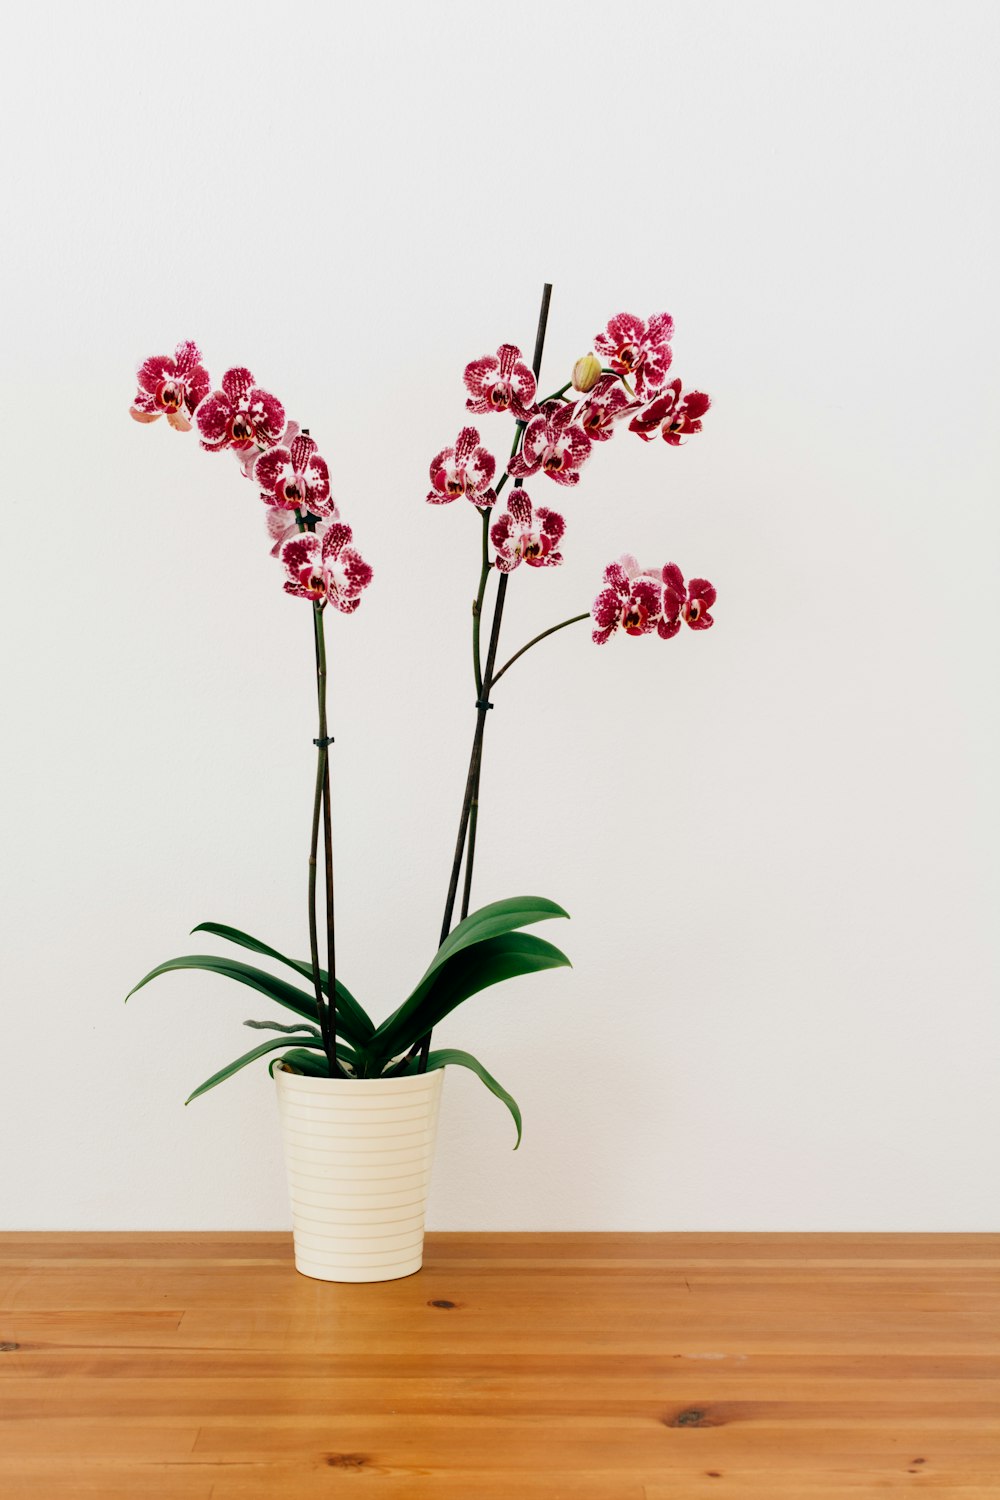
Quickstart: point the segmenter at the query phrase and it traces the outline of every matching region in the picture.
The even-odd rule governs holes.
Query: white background
[[[197,920],[224,920],[303,953],[313,722],[309,607],[284,596],[263,535],[263,507],[230,458],[202,453],[195,438],[128,420],[136,361],[195,337],[214,375],[244,362],[322,442],[342,507],[377,575],[359,614],[331,622],[342,977],[379,1014],[391,1010],[424,968],[436,939],[473,720],[468,621],[480,530],[470,506],[426,507],[427,461],[463,424],[463,365],[509,339],[530,350],[542,280],[555,285],[542,385],[557,386],[613,312],[671,310],[677,322],[674,372],[714,397],[703,435],[677,451],[621,434],[595,454],[575,493],[536,480],[536,501],[564,502],[566,567],[514,575],[503,646],[591,604],[604,564],[625,549],[711,577],[720,591],[714,631],[592,647],[583,626],[548,641],[504,678],[489,722],[477,897],[550,894],[574,915],[558,932],[576,966],[492,990],[451,1017],[438,1039],[476,1052],[522,1102],[526,1133],[518,1155],[507,1113],[469,1075],[448,1075],[430,1221],[441,1229],[997,1229],[998,1131],[996,950],[997,6],[917,3],[268,5],[21,6],[4,63],[4,750],[4,1084],[0,1094],[0,1227],[273,1227],[289,1223],[271,1083],[262,1064],[184,1110],[189,1089],[255,1039],[239,1023],[269,1007],[213,976],[169,976],[123,1007],[124,992],[158,960],[214,943],[185,936]],[[483,417],[483,437],[502,454],[510,425]]]

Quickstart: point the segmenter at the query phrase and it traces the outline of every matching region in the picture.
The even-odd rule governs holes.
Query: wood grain
[[[1000,1500],[1000,1235],[429,1235],[423,1272],[406,1280],[368,1286],[329,1285],[296,1275],[286,1234],[0,1234],[0,1496],[16,1500],[337,1500],[346,1494],[374,1500],[791,1500],[855,1500],[868,1492]]]

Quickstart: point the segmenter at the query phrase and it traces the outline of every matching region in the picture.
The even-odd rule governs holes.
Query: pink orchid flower
[[[280,558],[283,543],[305,530],[296,519],[295,513],[276,506],[266,509],[266,525],[268,534],[273,544],[270,553],[271,557]],[[313,534],[322,537],[328,523],[321,521],[315,526]],[[334,520],[339,514],[335,505],[331,516]]]
[[[306,432],[294,436],[289,444],[282,443],[259,454],[253,468],[253,478],[259,487],[264,504],[293,512],[297,510],[320,517],[331,516],[333,505],[330,492],[329,470],[326,461],[318,452],[316,442]]]
[[[645,635],[655,632],[663,639],[670,639],[678,633],[682,619],[693,629],[708,629],[714,622],[708,611],[718,597],[714,588],[706,579],[692,579],[686,591],[683,575],[676,564],[670,563],[659,569],[640,569],[634,556],[626,554],[604,571],[605,584],[591,608],[595,626],[592,639],[603,645],[620,626],[629,635]]]
[[[617,377],[605,375],[601,377],[588,396],[577,405],[575,417],[591,441],[608,441],[612,436],[616,422],[639,404],[634,398],[630,398]]]
[[[520,349],[511,344],[502,344],[494,356],[485,356],[468,364],[464,373],[464,382],[470,394],[465,404],[469,411],[478,414],[509,411],[520,420],[527,421],[533,411],[536,391],[536,380],[531,368],[523,361]]]
[[[221,389],[208,396],[198,408],[196,419],[203,447],[210,452],[231,448],[238,452],[250,450],[254,447],[269,448],[277,443],[285,425],[285,413],[281,402],[271,394],[256,386],[253,375],[245,367],[234,367],[222,376]]]
[[[441,451],[430,463],[430,477],[433,488],[426,497],[429,504],[448,504],[463,494],[480,509],[492,508],[497,498],[491,483],[496,467],[496,461],[486,448],[480,445],[479,434],[476,428],[469,426],[461,430],[454,446]]]
[[[676,378],[668,386],[634,417],[629,426],[629,430],[635,432],[645,441],[652,441],[658,432],[669,445],[678,446],[688,435],[702,431],[701,419],[711,405],[710,396],[700,391],[682,392],[682,382]]]
[[[507,471],[514,477],[527,477],[541,470],[560,485],[576,485],[579,481],[579,469],[590,453],[591,441],[575,418],[574,404],[550,401],[527,424],[520,453],[510,459]]]
[[[495,566],[503,572],[511,572],[523,561],[533,567],[557,566],[563,562],[562,554],[556,550],[565,530],[565,521],[561,515],[545,507],[534,507],[526,491],[516,488],[508,497],[506,512],[497,519],[491,528],[490,535],[497,553]]]
[[[604,574],[605,586],[597,596],[591,611],[595,626],[591,637],[596,644],[604,644],[620,627],[633,636],[645,635],[655,631],[662,608],[663,587],[651,570],[641,570],[634,556],[625,553],[618,561],[609,565]]]
[[[177,345],[173,359],[165,355],[153,356],[143,361],[138,370],[139,388],[131,409],[131,415],[138,422],[150,424],[164,414],[174,430],[189,431],[192,425],[191,419],[197,406],[209,394],[211,382],[207,371],[201,362],[201,354],[196,344],[188,340]]]
[[[656,624],[657,632],[662,639],[670,639],[680,631],[681,617],[685,602],[685,585],[683,576],[678,566],[671,563],[664,566],[660,575],[663,585],[663,591],[660,616]]]
[[[330,605],[344,613],[352,613],[358,608],[362,592],[372,581],[373,569],[349,543],[353,540],[350,525],[336,521],[321,532],[302,532],[283,543],[280,555],[288,574],[284,587],[288,594]]]
[[[716,601],[718,593],[708,580],[699,578],[689,580],[687,598],[683,608],[683,616],[686,623],[694,630],[702,630],[710,628],[715,622],[709,611]]]
[[[673,318],[667,313],[653,314],[647,322],[631,314],[621,312],[610,320],[605,331],[594,339],[594,349],[605,358],[612,369],[620,375],[634,378],[636,392],[640,395],[647,391],[657,391],[663,384],[672,360],[670,344],[674,329]]]

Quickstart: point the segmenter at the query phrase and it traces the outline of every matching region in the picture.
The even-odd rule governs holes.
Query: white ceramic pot
[[[377,1282],[406,1277],[421,1269],[425,1212],[435,1141],[444,1069],[416,1076],[362,1080],[319,1078],[274,1069],[291,1201],[296,1269],[316,1279],[343,1282]]]

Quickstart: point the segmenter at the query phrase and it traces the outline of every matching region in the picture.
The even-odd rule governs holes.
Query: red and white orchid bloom
[[[710,397],[702,391],[690,391],[683,393],[681,380],[675,379],[657,396],[633,417],[628,430],[635,432],[645,441],[652,441],[659,433],[669,445],[678,446],[688,435],[702,431],[702,418],[711,405]]]
[[[683,616],[686,623],[694,630],[708,629],[715,623],[709,611],[717,600],[717,591],[707,579],[695,578],[689,581],[686,601],[683,607]]]
[[[560,485],[576,485],[579,481],[579,469],[590,453],[591,442],[581,425],[575,420],[575,405],[553,400],[545,404],[537,415],[530,420],[524,432],[521,451],[508,462],[508,473],[515,477],[527,477],[541,470]]]
[[[373,569],[350,544],[352,537],[351,526],[339,521],[317,531],[300,533],[283,544],[280,555],[288,574],[284,587],[288,594],[330,605],[344,613],[352,613],[358,608],[362,592],[372,581]]]
[[[563,562],[563,556],[557,549],[565,530],[565,521],[561,515],[545,507],[534,507],[526,490],[514,489],[508,496],[507,509],[492,525],[490,533],[496,552],[496,567],[503,572],[511,572],[523,561],[533,567],[557,566]]]
[[[685,585],[683,575],[676,564],[671,563],[664,566],[660,575],[663,585],[663,592],[660,615],[656,626],[658,635],[664,639],[670,639],[680,631],[681,617],[685,604]]]
[[[430,478],[433,487],[425,499],[432,504],[446,504],[464,495],[481,510],[493,507],[497,497],[491,483],[496,467],[496,460],[480,442],[478,430],[469,426],[461,429],[454,446],[441,451],[430,463]]]
[[[330,490],[329,470],[325,459],[319,454],[315,440],[306,433],[297,433],[287,445],[282,443],[259,454],[253,467],[252,476],[259,487],[265,504],[292,512],[298,511],[322,518],[330,516],[334,508]]]
[[[463,378],[470,395],[466,402],[467,410],[477,414],[492,412],[511,412],[518,420],[527,421],[534,409],[536,390],[536,379],[531,369],[523,360],[520,349],[511,344],[502,344],[494,356],[485,356],[467,365]]]
[[[686,587],[681,569],[671,562],[660,569],[640,569],[634,556],[626,554],[604,571],[605,585],[595,601],[592,611],[595,627],[592,640],[603,645],[620,626],[627,634],[644,635],[655,631],[662,639],[670,639],[679,632],[682,619],[694,630],[709,629],[714,622],[709,610],[717,598],[716,590],[707,579],[693,578]]]
[[[273,544],[270,555],[279,559],[284,542],[301,533],[304,529],[297,520],[295,513],[279,507],[268,507],[266,513],[266,525],[268,534]],[[339,511],[335,503],[327,521],[319,521],[314,528],[314,534],[322,536],[329,521],[339,519]]]
[[[670,342],[674,329],[673,318],[667,313],[653,314],[647,321],[627,313],[621,313],[610,319],[606,331],[595,337],[594,346],[618,375],[634,378],[635,390],[640,395],[657,391],[662,387],[672,360]]]
[[[174,358],[164,355],[153,356],[143,361],[138,370],[138,391],[131,409],[132,418],[141,423],[150,423],[165,415],[170,426],[181,431],[190,431],[195,408],[208,396],[211,386],[209,374],[201,362],[201,354],[195,342],[187,341],[177,345]]]
[[[651,633],[655,630],[662,610],[663,587],[652,570],[641,570],[634,556],[626,554],[607,567],[604,574],[604,586],[595,600],[591,611],[595,627],[591,635],[595,643],[604,645],[620,627],[628,634],[637,636]]]
[[[221,451],[228,448],[241,452],[256,448],[268,448],[277,444],[285,426],[285,413],[281,402],[271,394],[256,386],[253,375],[244,367],[234,367],[222,376],[221,389],[212,393],[199,406],[196,417],[203,447],[209,451]]]
[[[616,422],[638,406],[639,402],[627,394],[619,379],[614,376],[603,375],[589,394],[576,406],[576,419],[591,441],[608,441],[612,436]]]

